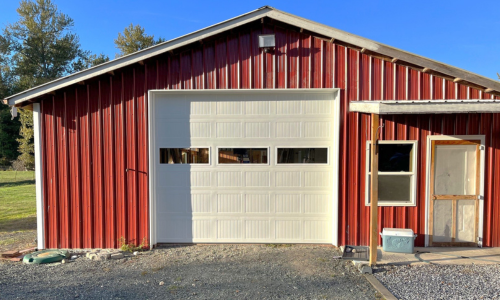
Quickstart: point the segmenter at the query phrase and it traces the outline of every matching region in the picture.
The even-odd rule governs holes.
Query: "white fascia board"
[[[15,105],[36,97],[91,78],[141,61],[167,52],[172,50],[217,34],[231,29],[254,21],[264,17],[273,9],[269,7],[264,7],[259,9],[214,25],[154,46],[113,60],[109,62],[67,76],[47,83],[14,95],[6,98],[9,105]]]
[[[384,115],[385,114],[440,114],[463,113],[495,113],[500,112],[500,101],[488,100],[409,100],[405,101],[354,101],[349,104],[349,111],[352,112],[371,113]]]

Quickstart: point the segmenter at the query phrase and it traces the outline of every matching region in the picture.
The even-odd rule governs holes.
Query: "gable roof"
[[[30,100],[48,93],[91,78],[144,60],[206,38],[231,29],[266,17],[331,38],[356,47],[363,53],[379,57],[408,66],[467,85],[482,89],[489,93],[500,95],[500,82],[471,72],[436,61],[389,46],[322,24],[287,13],[268,6],[264,6],[256,10],[188,34],[139,51],[102,64],[55,80],[8,97],[4,101],[10,105],[23,106]]]

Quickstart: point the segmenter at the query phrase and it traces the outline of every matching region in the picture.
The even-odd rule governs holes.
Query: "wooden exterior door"
[[[477,246],[478,238],[478,230],[480,183],[480,140],[434,140],[431,145],[430,199],[429,221],[429,246]]]

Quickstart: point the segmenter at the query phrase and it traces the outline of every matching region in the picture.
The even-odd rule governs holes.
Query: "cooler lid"
[[[412,237],[415,235],[412,229],[391,228],[384,228],[382,234],[382,235],[395,236],[399,236]]]

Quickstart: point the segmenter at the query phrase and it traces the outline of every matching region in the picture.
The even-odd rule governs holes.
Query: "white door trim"
[[[431,142],[438,140],[481,140],[480,153],[480,190],[478,235],[479,240],[478,245],[482,248],[483,230],[483,220],[484,198],[484,184],[485,144],[485,135],[455,135],[451,136],[441,135],[429,135],[427,138],[427,144],[426,155],[427,159],[426,164],[426,174],[425,205],[425,246],[429,247],[429,227],[428,227],[430,198],[429,196],[431,157]]]
[[[149,203],[150,233],[150,248],[153,248],[157,243],[156,201],[156,179],[154,174],[156,174],[155,151],[156,147],[155,138],[155,122],[154,118],[155,104],[155,95],[169,95],[176,94],[189,95],[212,94],[218,94],[222,93],[243,95],[260,94],[271,94],[293,93],[293,92],[302,93],[306,92],[312,94],[330,92],[334,94],[334,142],[332,146],[334,160],[332,164],[333,170],[333,175],[332,224],[333,228],[332,235],[332,244],[338,246],[338,216],[338,203],[339,159],[340,109],[340,89],[336,88],[328,89],[260,89],[216,90],[148,90],[148,113],[149,163]]]

